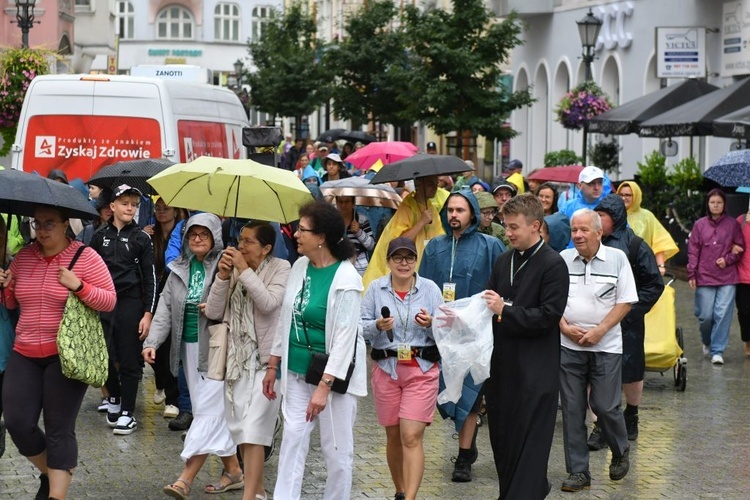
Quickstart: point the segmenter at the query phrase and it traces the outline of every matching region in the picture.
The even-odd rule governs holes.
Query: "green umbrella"
[[[314,199],[302,181],[292,172],[264,165],[249,159],[234,160],[203,156],[189,163],[175,164],[146,181],[159,193],[168,206],[204,211],[226,217],[236,217],[288,223],[297,220],[299,208],[306,203]]]

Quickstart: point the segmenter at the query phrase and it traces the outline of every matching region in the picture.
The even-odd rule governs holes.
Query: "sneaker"
[[[106,420],[109,427],[114,428],[117,426],[118,421],[120,417],[120,413],[119,411],[115,413],[107,411]]]
[[[108,411],[109,405],[108,399],[104,398],[103,400],[102,398],[101,404],[97,407],[97,411],[100,412],[104,412]]]
[[[128,435],[133,433],[137,428],[137,422],[135,418],[131,415],[127,414],[122,414],[117,421],[116,425],[113,431],[113,434],[118,435]]]
[[[157,389],[154,394],[153,400],[154,404],[160,405],[160,404],[164,403],[166,398],[164,389]]]
[[[711,360],[712,364],[717,365],[722,365],[724,364],[724,360],[722,355],[720,354],[716,354],[712,356]]]
[[[176,406],[172,405],[166,405],[163,413],[163,417],[166,418],[174,418],[178,416],[179,414],[179,410]]]
[[[606,441],[601,430],[595,422],[594,427],[587,441],[588,448],[592,451],[597,451],[602,449],[607,446]]]
[[[633,415],[629,415],[625,414],[624,416],[626,427],[627,432],[628,440],[633,441],[637,440],[639,432],[638,426],[639,418],[637,414]]]
[[[621,456],[617,457],[613,456],[610,464],[609,471],[609,476],[611,480],[615,481],[623,479],[627,474],[629,470],[630,463],[629,462],[629,447]]]
[[[471,472],[471,463],[465,459],[461,459],[457,458],[454,464],[454,469],[452,475],[452,482],[459,482],[463,483],[472,481]]]
[[[168,426],[169,430],[180,431],[185,431],[190,428],[192,423],[193,417],[191,413],[183,412],[179,412],[177,416],[173,419],[169,421]]]
[[[569,474],[568,478],[564,480],[562,484],[561,491],[570,492],[578,492],[590,488],[591,484],[591,478],[589,472],[582,472],[580,473],[573,473]]]
[[[706,345],[702,345],[702,347],[703,355],[707,357],[710,353],[710,346]]]

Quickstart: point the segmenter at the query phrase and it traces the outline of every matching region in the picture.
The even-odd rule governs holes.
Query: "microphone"
[[[390,311],[388,307],[384,305],[381,309],[381,314],[384,319],[386,319],[390,318]],[[389,342],[393,342],[393,331],[390,329],[386,331],[387,339],[388,337]]]

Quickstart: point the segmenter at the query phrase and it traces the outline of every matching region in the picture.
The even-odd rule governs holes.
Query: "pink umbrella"
[[[527,180],[567,183],[578,183],[578,178],[580,173],[584,167],[579,165],[568,165],[566,166],[562,166],[541,168],[529,176]]]
[[[367,170],[379,160],[385,165],[410,157],[417,153],[418,148],[410,142],[391,141],[393,142],[374,142],[365,146],[346,157],[346,161],[357,167],[359,170]]]

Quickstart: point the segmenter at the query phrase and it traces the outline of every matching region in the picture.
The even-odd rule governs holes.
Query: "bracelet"
[[[269,370],[278,370],[278,366],[275,366],[267,365],[266,369]]]
[[[78,287],[72,292],[77,293],[83,290],[84,286],[84,284],[81,280],[79,287]]]
[[[665,265],[664,264],[660,264],[656,267],[661,268],[665,268]]]

